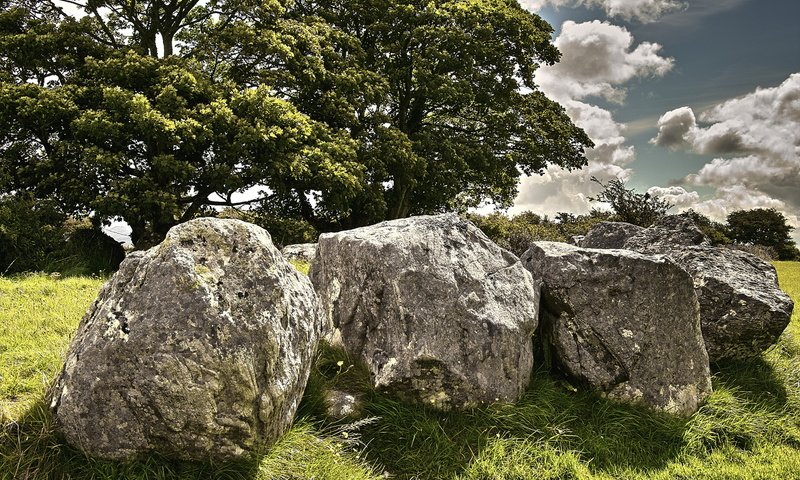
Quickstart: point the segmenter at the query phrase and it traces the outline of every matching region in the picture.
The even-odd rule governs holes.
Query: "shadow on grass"
[[[797,409],[790,405],[785,378],[778,374],[773,364],[761,358],[720,365],[714,377],[715,392],[700,411],[688,419],[654,411],[639,406],[614,402],[592,393],[579,391],[543,368],[534,372],[529,390],[521,401],[515,404],[498,405],[461,413],[442,413],[403,403],[369,389],[366,368],[354,365],[344,353],[330,349],[322,354],[304,402],[304,414],[324,423],[322,392],[331,387],[361,393],[366,401],[361,417],[378,417],[361,429],[361,439],[366,445],[366,459],[373,464],[382,466],[396,478],[539,478],[535,476],[483,476],[473,474],[475,464],[486,461],[509,462],[514,458],[513,452],[505,451],[498,457],[497,445],[549,450],[543,458],[533,458],[534,462],[568,463],[577,458],[584,474],[603,473],[614,477],[624,472],[645,476],[661,471],[684,454],[702,457],[732,446],[744,452],[766,444],[779,444],[800,447],[800,434]],[[531,464],[526,468],[536,470],[540,465]]]

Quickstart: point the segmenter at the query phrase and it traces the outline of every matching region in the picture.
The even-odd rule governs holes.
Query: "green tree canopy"
[[[583,131],[573,125],[562,108],[539,92],[532,76],[540,63],[554,64],[560,56],[550,40],[551,26],[510,0],[420,2],[373,0],[340,1],[236,0],[63,0],[82,9],[86,16],[74,19],[52,1],[0,0],[0,176],[7,190],[26,191],[57,200],[69,213],[93,214],[98,222],[119,217],[131,224],[137,247],[159,240],[171,226],[216,205],[236,206],[235,193],[260,187],[261,195],[244,200],[274,216],[303,219],[320,229],[339,229],[396,217],[468,207],[490,200],[505,206],[513,201],[520,172],[536,174],[551,164],[575,169],[585,165],[584,148],[592,144]]]
[[[772,208],[768,209],[759,209],[736,211],[728,215],[727,219],[729,235],[734,242],[742,244],[760,245],[774,249],[780,260],[800,260],[800,253],[791,237],[792,228],[783,214]]]

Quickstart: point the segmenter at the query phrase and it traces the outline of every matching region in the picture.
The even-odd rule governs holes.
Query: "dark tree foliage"
[[[552,28],[511,0],[410,1],[166,0],[68,0],[86,14],[74,19],[50,0],[0,0],[0,176],[6,192],[22,191],[57,202],[69,215],[93,215],[98,223],[121,217],[133,227],[133,240],[139,248],[159,241],[171,226],[220,206],[256,205],[271,218],[305,222],[320,230],[338,229],[409,215],[467,208],[489,199],[505,206],[513,201],[520,172],[539,173],[550,164],[576,169],[585,165],[584,149],[592,144],[583,131],[572,124],[561,107],[540,93],[532,78],[538,65],[555,63],[560,55],[551,42]],[[236,199],[244,191],[261,193]]]
[[[772,248],[776,253],[779,260],[800,260],[800,252],[791,237],[791,232],[793,228],[782,213],[774,209],[762,209],[736,211],[728,215],[727,219],[730,238],[736,243],[748,245],[759,245]]]
[[[628,189],[623,181],[618,179],[613,179],[603,184],[598,178],[592,177],[592,181],[600,185],[603,189],[597,196],[589,199],[593,201],[604,202],[609,204],[615,216],[614,220],[625,222],[645,227],[649,226],[665,214],[673,205],[666,201],[647,193],[641,194],[632,189]]]

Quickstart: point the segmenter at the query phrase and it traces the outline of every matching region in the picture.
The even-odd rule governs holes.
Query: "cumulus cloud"
[[[674,0],[522,0],[520,4],[535,11],[546,5],[555,6],[596,6],[601,8],[611,17],[618,17],[628,20],[638,20],[644,22],[651,22],[656,20],[664,14],[685,8],[686,2]]]
[[[693,174],[687,176],[681,181],[688,185],[711,187],[717,189],[713,198],[697,202],[693,208],[722,221],[730,211],[757,208],[775,208],[783,212],[798,228],[797,219],[800,213],[800,111],[800,72],[792,75],[777,87],[757,89],[752,93],[726,101],[698,116],[689,106],[666,112],[658,121],[659,131],[651,143],[673,149],[684,149],[697,154],[714,155],[713,159]]]
[[[786,167],[797,164],[800,157],[800,73],[792,75],[778,87],[761,89],[742,97],[726,101],[697,117],[690,107],[684,107],[665,113],[658,121],[659,133],[650,141],[654,144],[671,148],[687,148],[695,153],[714,155],[738,155],[747,154],[759,156],[769,163],[782,163]]]
[[[626,144],[624,133],[625,126],[616,121],[610,111],[587,102],[588,97],[597,96],[621,101],[624,97],[624,84],[635,78],[665,74],[672,66],[672,60],[658,55],[659,45],[643,43],[635,47],[632,35],[624,28],[601,22],[589,22],[581,24],[567,21],[555,42],[562,52],[562,61],[558,65],[541,69],[536,78],[543,92],[563,105],[571,119],[586,132],[596,145],[587,152],[588,166],[582,170],[571,172],[551,167],[541,176],[528,177],[522,180],[512,213],[525,210],[533,210],[547,215],[563,211],[583,213],[593,208],[588,198],[598,194],[601,187],[589,180],[593,175],[604,181],[615,177],[626,181],[632,174],[630,166],[635,156],[634,147]]]
[[[689,208],[698,202],[701,198],[698,192],[694,191],[689,192],[684,188],[679,186],[663,187],[654,186],[648,189],[647,193],[653,196],[669,202],[679,209]]]
[[[625,28],[605,22],[595,21],[580,23],[568,21],[563,24],[561,33],[554,43],[562,53],[561,61],[555,65],[542,68],[538,73],[536,79],[543,90],[557,99],[582,99],[592,96],[598,96],[614,102],[623,102],[625,95],[623,84],[637,77],[662,76],[672,69],[674,60],[660,55],[661,45],[653,43],[644,42],[634,47],[634,38]]]

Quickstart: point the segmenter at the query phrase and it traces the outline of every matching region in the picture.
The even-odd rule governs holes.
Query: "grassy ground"
[[[44,388],[60,367],[60,357],[78,320],[95,296],[101,281],[88,279],[53,280],[40,276],[0,281],[0,406],[3,416],[0,434],[0,479],[116,478],[373,479],[388,473],[394,478],[473,480],[570,478],[603,479],[703,479],[798,478],[800,467],[800,307],[779,343],[760,359],[715,366],[714,393],[700,411],[688,419],[656,414],[633,406],[619,405],[580,391],[542,371],[535,372],[526,398],[514,405],[499,405],[463,414],[442,414],[411,407],[369,391],[364,372],[340,351],[327,348],[321,353],[294,427],[278,444],[249,464],[217,465],[177,463],[155,458],[128,465],[90,460],[62,443],[42,402]],[[332,423],[324,420],[321,392],[328,387],[360,391],[365,401],[360,424]],[[778,262],[781,285],[800,304],[800,263]]]

